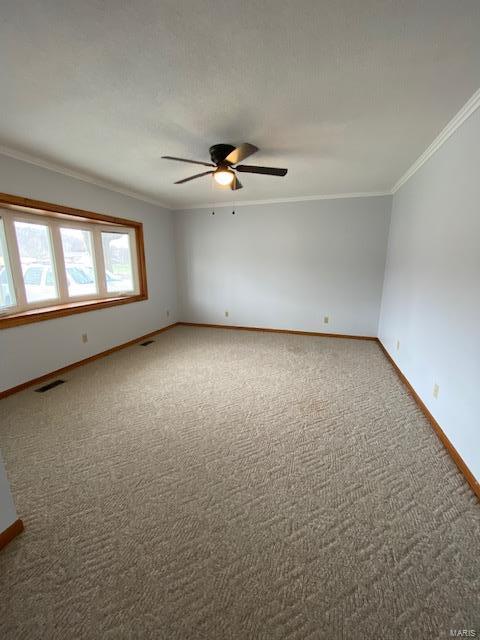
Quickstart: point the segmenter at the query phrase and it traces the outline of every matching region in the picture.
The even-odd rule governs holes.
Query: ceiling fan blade
[[[202,165],[205,166],[212,167],[217,166],[211,163],[193,160],[175,157],[169,156],[162,156],[162,159],[166,159],[183,162]]]
[[[251,144],[247,143],[243,143],[227,155],[224,161],[229,164],[233,165],[238,163],[242,161],[259,150],[257,147]]]
[[[261,174],[277,176],[286,176],[288,169],[282,168],[267,167],[247,165],[239,165],[234,168],[240,172],[254,173]]]
[[[206,171],[186,178],[175,182],[174,184],[181,184],[197,178],[198,178],[215,173],[212,171]]]
[[[243,186],[236,175],[230,186],[231,190],[237,190],[243,188]]]

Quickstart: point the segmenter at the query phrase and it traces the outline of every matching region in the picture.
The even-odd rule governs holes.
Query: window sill
[[[4,329],[26,324],[33,323],[80,313],[98,310],[119,305],[142,301],[148,299],[148,295],[139,294],[135,295],[84,301],[55,305],[39,309],[32,309],[18,313],[2,316],[0,316],[0,329]]]

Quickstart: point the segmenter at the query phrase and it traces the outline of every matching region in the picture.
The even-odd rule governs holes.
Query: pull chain
[[[211,183],[212,199],[213,204],[215,200],[215,187],[213,174],[210,179],[211,179]],[[211,216],[212,215],[215,215],[215,212],[213,208]],[[214,205],[213,206],[214,208]]]

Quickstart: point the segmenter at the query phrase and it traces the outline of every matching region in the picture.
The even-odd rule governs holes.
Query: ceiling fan
[[[214,181],[221,186],[228,187],[229,185],[232,190],[238,190],[243,186],[238,179],[235,171],[247,173],[253,173],[277,176],[285,176],[288,170],[284,168],[278,168],[238,164],[251,155],[258,151],[257,147],[248,143],[243,143],[237,147],[227,144],[216,144],[210,147],[209,151],[212,162],[205,162],[169,156],[162,156],[163,159],[179,161],[211,167],[215,167],[215,169],[200,173],[175,182],[175,184],[181,184],[204,176],[213,174]]]

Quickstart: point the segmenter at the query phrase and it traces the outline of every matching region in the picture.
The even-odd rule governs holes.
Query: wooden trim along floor
[[[407,388],[409,392],[433,428],[445,448],[456,464],[459,470],[463,475],[477,497],[480,501],[480,484],[476,479],[462,458],[444,432],[413,387],[393,359],[381,341],[377,338],[378,343],[384,354],[401,380]]]
[[[10,525],[7,529],[0,533],[0,551],[4,547],[10,542],[25,529],[21,519],[18,519]]]
[[[217,324],[182,322],[178,322],[177,325],[186,326],[227,329],[234,330],[252,331],[261,332],[268,332],[288,334],[325,337],[351,339],[377,341],[377,337],[371,336],[365,336],[319,332],[314,332],[286,329],[280,329],[261,327],[255,327]]]
[[[22,391],[27,388],[41,383],[55,376],[57,376],[73,369],[115,352],[133,345],[153,336],[175,327],[179,323],[174,323],[163,328],[149,333],[96,354],[53,371],[33,379],[27,381],[9,389],[0,392],[0,399],[4,398],[12,394]]]

